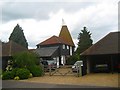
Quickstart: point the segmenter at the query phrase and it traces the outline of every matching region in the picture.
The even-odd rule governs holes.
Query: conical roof
[[[66,25],[63,25],[60,32],[59,37],[65,41],[68,45],[75,46],[69,31]]]

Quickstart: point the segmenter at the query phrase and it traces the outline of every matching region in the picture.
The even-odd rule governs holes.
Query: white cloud
[[[50,13],[46,16],[50,17],[47,19],[39,20],[33,19],[35,18],[29,19],[20,19],[14,20],[4,23],[0,25],[0,39],[5,40],[3,41],[8,41],[10,34],[18,22],[23,29],[26,37],[30,48],[35,47],[35,45],[48,38],[52,36],[53,35],[58,35],[60,31],[62,23],[62,18],[65,19],[65,23],[67,24],[69,30],[72,34],[73,39],[75,43],[76,46],[77,44],[77,40],[78,34],[83,27],[86,26],[92,32],[92,36],[94,41],[95,42],[102,38],[105,35],[111,31],[117,31],[117,20],[118,10],[117,3],[114,3],[118,1],[116,0],[113,4],[112,0],[111,2],[99,2],[94,5],[90,5],[87,7],[81,8],[80,6],[79,10],[75,11],[74,13],[72,12],[66,11],[62,6],[61,9],[58,9],[57,12],[49,11]],[[36,17],[38,17],[40,13],[38,13],[37,12]],[[74,8],[74,5],[70,6]],[[46,6],[45,8],[47,8]]]

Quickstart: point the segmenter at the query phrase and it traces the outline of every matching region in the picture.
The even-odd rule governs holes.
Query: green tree
[[[28,44],[23,32],[22,28],[17,24],[13,30],[13,31],[10,36],[9,39],[10,40],[11,40],[19,44],[24,47],[28,48]]]
[[[66,61],[66,64],[69,65],[73,65],[76,61],[80,60],[80,58],[77,54],[73,54],[73,55],[69,57]]]
[[[76,52],[76,54],[80,55],[80,53],[81,53],[87,49],[92,45],[93,40],[91,39],[91,35],[90,31],[88,31],[86,27],[83,27],[83,31],[82,29],[78,36],[78,41],[79,39],[78,44],[78,46]]]

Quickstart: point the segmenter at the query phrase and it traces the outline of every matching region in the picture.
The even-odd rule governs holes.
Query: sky
[[[118,31],[118,4],[119,0],[0,0],[0,40],[7,42],[9,41],[9,37],[13,30],[16,25],[19,24],[22,28],[30,49],[36,48],[36,45],[54,35],[58,36],[60,32],[62,25],[62,19],[64,19],[65,23],[67,26],[70,32],[74,42],[77,48],[78,39],[77,41],[77,39],[79,34],[83,28],[84,26],[92,33],[91,37],[93,41],[94,44],[106,35],[111,32]]]

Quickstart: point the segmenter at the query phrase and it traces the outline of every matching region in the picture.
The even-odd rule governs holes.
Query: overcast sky
[[[50,37],[54,35],[58,36],[62,26],[62,17],[64,20],[66,25],[67,25],[72,37],[75,44],[77,47],[77,39],[78,35],[85,25],[87,28],[92,34],[93,43],[97,42],[99,40],[109,33],[109,32],[118,31],[118,1],[120,0],[45,0],[1,0],[0,3],[1,14],[0,33],[0,40],[7,42],[9,37],[13,30],[16,25],[19,24],[22,28],[29,45],[29,48],[36,48],[36,44],[37,44]]]

